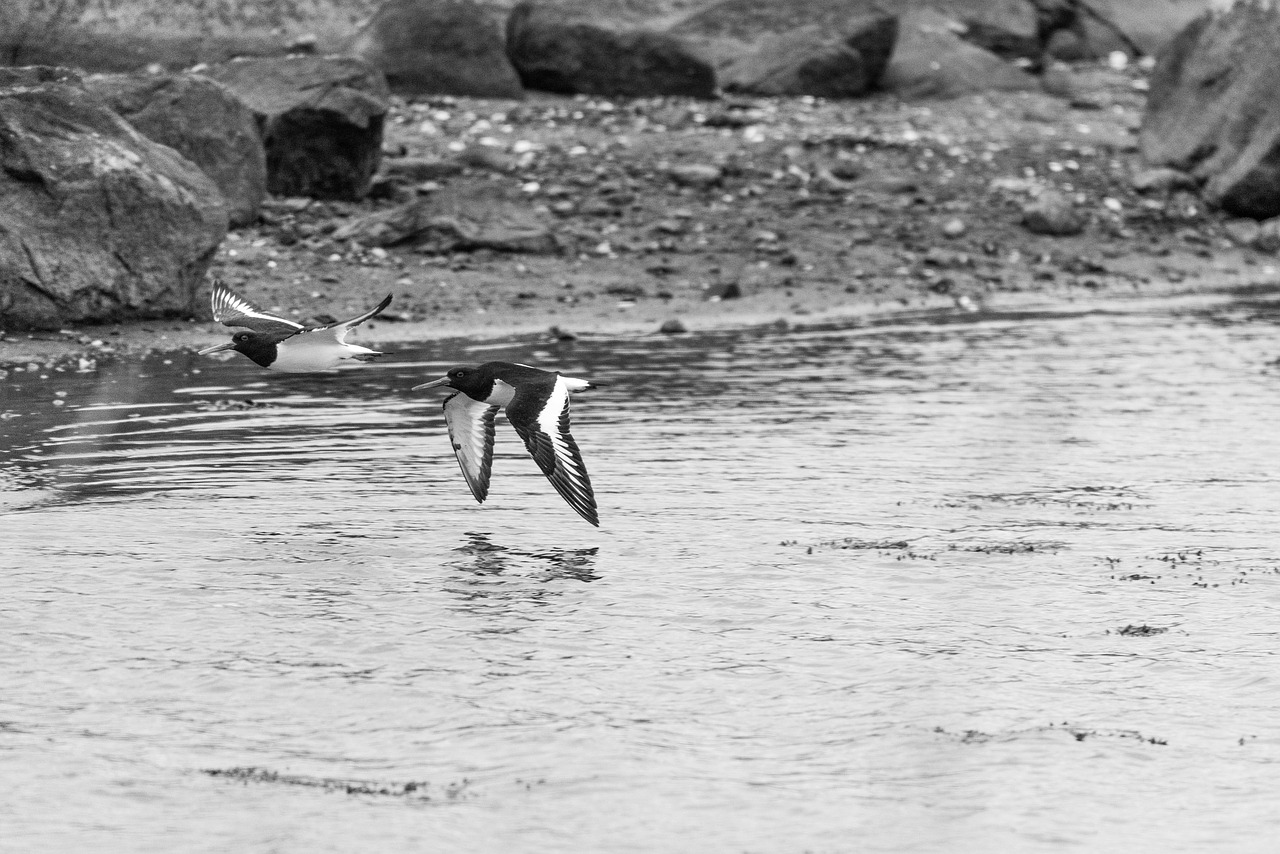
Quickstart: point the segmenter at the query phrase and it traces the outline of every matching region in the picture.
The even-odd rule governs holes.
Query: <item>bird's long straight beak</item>
[[[447,385],[451,379],[447,376],[435,380],[412,387],[411,390],[415,391],[420,390],[443,386]]]
[[[198,351],[198,355],[206,355],[222,351],[229,350],[234,348],[234,342],[227,342],[221,344],[206,348]]]

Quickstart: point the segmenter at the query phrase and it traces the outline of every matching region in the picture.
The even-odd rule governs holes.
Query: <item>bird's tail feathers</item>
[[[601,387],[601,384],[582,379],[565,376],[561,375],[569,392],[580,392],[595,389]]]

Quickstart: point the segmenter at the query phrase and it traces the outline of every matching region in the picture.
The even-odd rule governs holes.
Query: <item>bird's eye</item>
[[[453,375],[455,378],[459,378],[463,377],[467,371],[459,369],[454,371]]]

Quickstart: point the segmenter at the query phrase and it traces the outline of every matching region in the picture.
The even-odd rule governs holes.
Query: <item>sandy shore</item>
[[[282,200],[269,206],[262,224],[229,235],[210,271],[259,304],[300,319],[357,314],[389,292],[397,296],[386,316],[359,330],[364,344],[469,336],[492,338],[559,331],[575,334],[644,333],[675,321],[687,329],[868,315],[907,308],[1017,307],[1039,302],[1185,293],[1277,285],[1276,259],[1233,241],[1231,223],[1185,191],[1136,192],[1132,178],[1143,169],[1135,143],[1144,97],[1142,72],[1088,67],[1074,72],[1070,101],[1039,93],[998,93],[934,103],[906,103],[882,97],[853,102],[737,100],[713,103],[663,100],[613,104],[600,99],[541,99],[507,102],[444,98],[397,104],[387,135],[388,162],[406,158],[464,165],[439,181],[395,188],[399,198],[348,204]],[[498,188],[551,229],[563,251],[552,256],[483,251],[439,255],[397,246],[372,250],[331,236],[352,219],[443,188],[459,193]],[[229,331],[213,323],[202,303],[200,316],[31,333],[9,332],[0,339],[0,363],[82,368],[104,358],[156,349],[199,348],[225,339]],[[1067,194],[1085,225],[1076,236],[1034,234],[1023,225],[1023,206],[1046,188]]]

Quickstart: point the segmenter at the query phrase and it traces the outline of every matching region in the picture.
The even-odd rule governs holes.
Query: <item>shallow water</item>
[[[0,399],[0,770],[12,790],[0,803],[0,851],[189,852],[515,851],[716,852],[1273,851],[1280,766],[1280,453],[1280,303],[1274,294],[1055,307],[1010,314],[910,313],[869,323],[547,343],[403,345],[392,360],[331,377],[271,376],[239,357],[223,362],[178,353],[113,364],[91,374],[11,372]],[[602,529],[588,527],[555,495],[501,418],[492,494],[484,507],[472,501],[450,451],[436,394],[407,391],[452,363],[500,358],[554,367],[607,384],[574,400],[574,429],[600,498]]]

